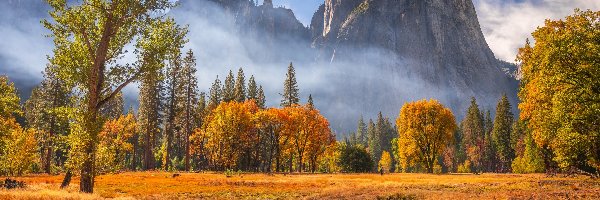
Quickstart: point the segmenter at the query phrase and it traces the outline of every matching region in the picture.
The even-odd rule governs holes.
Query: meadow
[[[102,199],[106,198],[127,199],[600,199],[600,180],[583,176],[571,177],[558,176],[548,177],[544,174],[517,175],[513,174],[447,174],[443,175],[425,174],[337,174],[238,174],[227,176],[221,173],[182,173],[174,178],[173,173],[161,172],[130,172],[126,173],[103,175],[96,177],[95,194],[78,194],[78,178],[74,178],[69,188],[62,190],[58,189],[63,176],[33,175],[16,178],[17,180],[26,182],[26,188],[13,190],[0,190],[0,199]]]

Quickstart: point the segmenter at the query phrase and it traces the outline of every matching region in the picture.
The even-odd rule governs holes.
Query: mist
[[[235,73],[242,66],[247,79],[253,74],[258,84],[264,86],[268,107],[279,107],[286,72],[290,61],[294,65],[302,103],[306,103],[308,96],[312,95],[316,106],[329,121],[332,129],[337,132],[338,138],[356,129],[356,124],[361,115],[367,120],[376,117],[379,111],[394,122],[404,102],[434,98],[453,109],[454,114],[463,113],[464,102],[469,102],[469,97],[475,94],[471,91],[459,91],[423,80],[411,66],[424,64],[409,60],[404,60],[388,50],[376,48],[357,48],[347,47],[343,48],[343,54],[319,59],[319,50],[310,47],[311,41],[299,38],[278,38],[269,43],[263,38],[273,34],[265,31],[251,31],[243,32],[244,28],[236,24],[236,19],[230,12],[219,5],[206,1],[186,1],[183,5],[171,11],[169,15],[174,17],[180,24],[188,24],[190,31],[188,35],[189,41],[185,48],[193,50],[197,59],[197,74],[200,91],[207,92],[217,75],[222,81],[231,69]],[[498,100],[501,94],[495,94],[490,97],[494,102]],[[485,108],[492,108],[489,104]]]

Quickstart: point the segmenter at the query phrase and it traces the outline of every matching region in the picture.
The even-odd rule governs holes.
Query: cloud
[[[489,46],[498,58],[510,62],[514,62],[519,47],[523,46],[527,38],[531,38],[531,33],[538,27],[544,25],[545,19],[549,19],[558,20],[572,14],[576,8],[584,10],[590,9],[596,11],[600,10],[600,1],[594,0],[527,0],[507,2],[508,1],[488,0],[475,0],[475,4],[482,30]]]

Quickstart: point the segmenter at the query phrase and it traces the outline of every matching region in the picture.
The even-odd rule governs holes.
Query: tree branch
[[[141,70],[121,84],[107,97],[103,99],[98,103],[97,107],[99,108],[113,98],[126,86],[137,79],[137,77],[141,74]]]

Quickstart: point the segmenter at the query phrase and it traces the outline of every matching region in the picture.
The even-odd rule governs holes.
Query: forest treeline
[[[517,173],[575,171],[598,177],[600,166],[600,55],[600,12],[579,11],[563,20],[549,21],[532,34],[536,44],[527,43],[519,51],[517,60],[520,64],[519,118],[511,113],[512,107],[504,94],[499,100],[493,117],[488,109],[483,111],[473,97],[462,121],[457,122],[452,111],[434,99],[405,103],[395,120],[380,114],[373,120],[359,119],[357,131],[342,141],[336,141],[328,122],[315,106],[311,94],[306,103],[301,103],[294,66],[290,63],[282,89],[280,107],[267,107],[263,89],[251,75],[247,82],[242,67],[235,74],[231,70],[223,81],[217,77],[208,93],[198,92],[195,60],[193,50],[183,51],[188,30],[160,12],[176,6],[168,0],[142,1],[87,1],[74,5],[58,0],[49,0],[52,20],[45,20],[41,23],[51,32],[55,48],[44,73],[44,79],[32,92],[31,96],[22,104],[14,84],[5,76],[0,76],[0,173],[4,175],[22,175],[26,173],[66,173],[65,183],[69,182],[71,174],[79,175],[81,192],[93,192],[94,178],[98,174],[124,171],[147,170],[282,172],[423,172],[432,173],[455,172],[480,173],[484,172]],[[125,111],[122,89],[133,82],[139,82],[139,108]],[[126,45],[134,45],[136,61],[128,63],[123,59]]]

